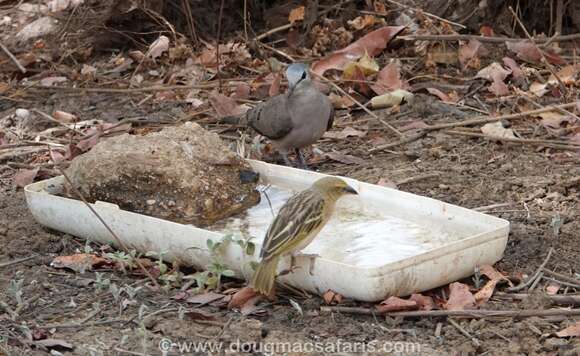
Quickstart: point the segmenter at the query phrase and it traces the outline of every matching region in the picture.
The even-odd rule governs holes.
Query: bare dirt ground
[[[483,319],[430,317],[410,318],[322,311],[323,298],[283,291],[276,302],[262,304],[249,316],[228,308],[225,302],[190,303],[180,298],[180,285],[162,291],[154,290],[138,268],[125,272],[114,266],[98,267],[96,271],[74,272],[49,266],[53,258],[87,250],[87,243],[74,237],[44,228],[35,222],[28,210],[22,189],[15,186],[13,179],[19,170],[50,162],[48,155],[44,152],[38,155],[22,155],[0,163],[0,249],[0,355],[42,355],[60,352],[67,355],[161,355],[160,343],[164,338],[176,342],[203,342],[214,345],[243,345],[243,350],[266,355],[259,343],[293,342],[302,345],[324,341],[326,350],[288,350],[290,355],[315,354],[360,354],[359,350],[329,348],[340,343],[386,345],[391,347],[374,354],[484,355],[580,355],[580,337],[558,337],[554,334],[578,321],[578,316],[531,317],[527,318],[491,317]],[[510,220],[511,230],[504,258],[493,267],[518,282],[534,274],[553,247],[553,253],[544,267],[561,275],[556,284],[547,274],[533,286],[521,290],[527,297],[520,301],[507,291],[507,284],[499,283],[494,296],[481,307],[487,310],[533,310],[557,308],[549,299],[555,285],[557,294],[579,297],[580,265],[580,160],[577,150],[557,150],[530,144],[500,142],[435,130],[410,143],[371,152],[378,145],[397,140],[385,127],[354,108],[351,114],[340,111],[333,131],[340,132],[348,126],[369,132],[362,137],[324,138],[316,146],[321,152],[334,152],[360,158],[347,164],[318,155],[311,162],[317,171],[347,176],[371,183],[394,183],[402,190],[470,208],[487,207],[484,212]],[[111,124],[129,118],[145,118],[145,123],[134,122],[131,133],[141,134],[168,125],[175,125],[187,118],[221,134],[224,139],[237,138],[237,129],[207,117],[192,115],[191,104],[174,97],[151,101],[148,92],[100,93],[40,88],[20,88],[0,106],[0,118],[11,116],[18,107],[35,108],[47,114],[59,110],[73,113],[82,120],[99,119]],[[374,111],[378,115],[400,129],[420,120],[429,126],[464,119],[402,105],[400,114]],[[539,124],[536,119],[528,118],[512,123],[519,134],[537,133]],[[514,109],[519,101],[515,100],[503,102],[489,100],[487,104],[498,111]],[[232,293],[243,285],[240,281],[226,279],[221,292]],[[343,299],[339,305],[369,308],[373,305]],[[50,164],[42,168],[39,178],[58,174]],[[430,292],[434,298],[443,299],[449,290],[444,287]],[[37,132],[55,123],[39,122],[28,123]],[[187,354],[223,354],[224,349],[199,351],[190,350]],[[109,247],[90,244],[92,251],[110,251]],[[50,71],[71,74],[53,62]],[[552,98],[545,105],[565,103],[563,99]],[[97,57],[90,63],[97,66],[107,58]],[[477,291],[472,279],[462,281]],[[175,344],[169,354],[182,354]],[[289,300],[299,303],[301,313]],[[478,107],[479,98],[469,102]],[[405,68],[416,66],[412,60]],[[479,113],[463,111],[474,117]],[[183,268],[184,275],[194,272]]]

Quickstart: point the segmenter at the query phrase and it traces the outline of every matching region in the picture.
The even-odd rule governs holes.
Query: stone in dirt
[[[104,140],[98,144],[89,152],[74,159],[66,171],[72,182],[90,202],[103,201],[119,205],[122,209],[182,223],[189,223],[199,226],[210,225],[217,221],[242,212],[258,203],[261,197],[256,188],[258,179],[247,162],[228,148],[215,133],[211,133],[195,123],[187,123],[181,126],[166,128],[158,132],[140,136],[126,134]],[[68,185],[67,195],[77,198]]]

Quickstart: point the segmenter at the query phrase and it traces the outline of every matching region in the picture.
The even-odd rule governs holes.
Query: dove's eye
[[[307,75],[308,74],[304,71],[301,78],[302,80],[306,79]]]

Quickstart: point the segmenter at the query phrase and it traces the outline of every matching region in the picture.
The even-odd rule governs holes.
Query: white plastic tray
[[[509,231],[509,221],[432,199],[384,187],[344,178],[360,195],[342,198],[332,219],[313,242],[302,252],[319,255],[311,269],[309,259],[296,259],[300,268],[278,280],[301,289],[321,294],[329,289],[346,297],[364,301],[377,301],[392,295],[403,296],[437,287],[471,275],[476,266],[495,263],[503,256]],[[249,262],[258,259],[262,239],[274,215],[292,192],[302,190],[324,175],[317,173],[250,160],[250,164],[260,173],[262,185],[269,186],[259,205],[252,208],[242,217],[232,218],[206,230],[122,210],[116,205],[98,201],[92,206],[127,245],[141,252],[165,252],[164,259],[203,269],[212,260],[205,244],[208,239],[219,241],[225,234],[232,233],[235,239],[250,238],[257,245],[254,256],[247,256],[237,244],[229,244],[219,258],[240,277],[249,278],[253,272]],[[115,245],[114,240],[104,226],[81,201],[56,196],[62,189],[63,177],[56,177],[29,185],[25,189],[28,206],[36,220],[42,225],[83,238]],[[288,268],[288,259],[279,265],[279,271]]]

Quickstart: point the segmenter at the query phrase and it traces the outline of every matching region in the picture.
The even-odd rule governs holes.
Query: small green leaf
[[[246,247],[245,251],[247,255],[254,255],[255,251],[255,244],[252,242],[248,241],[246,245]]]
[[[208,248],[208,249],[212,250],[214,245],[214,244],[213,240],[209,239],[207,239],[206,244]]]
[[[229,269],[224,269],[226,270],[223,270],[221,274],[224,276],[229,277],[233,277],[235,276],[235,272]]]

